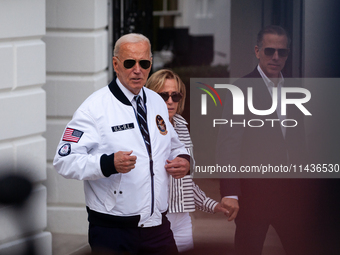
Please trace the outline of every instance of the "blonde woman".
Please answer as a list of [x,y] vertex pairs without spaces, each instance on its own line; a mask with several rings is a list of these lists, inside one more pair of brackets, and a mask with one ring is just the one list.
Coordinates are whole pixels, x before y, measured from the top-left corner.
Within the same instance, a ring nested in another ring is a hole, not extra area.
[[[169,206],[167,216],[171,224],[171,228],[173,232],[177,247],[180,253],[193,248],[193,240],[191,219],[189,213],[195,211],[196,208],[208,213],[220,212],[227,213],[226,209],[222,207],[220,203],[206,196],[206,194],[193,182],[192,178],[189,174],[184,177],[179,179],[170,178],[169,189],[170,193],[168,202]],[[186,91],[185,86],[177,74],[170,70],[163,69],[154,73],[148,80],[146,84],[146,87],[158,93],[165,101],[168,109],[170,121],[178,135],[181,142],[184,143],[186,148],[192,157],[193,159],[193,146],[187,126],[188,124],[184,118],[180,114],[183,112],[185,103]]]

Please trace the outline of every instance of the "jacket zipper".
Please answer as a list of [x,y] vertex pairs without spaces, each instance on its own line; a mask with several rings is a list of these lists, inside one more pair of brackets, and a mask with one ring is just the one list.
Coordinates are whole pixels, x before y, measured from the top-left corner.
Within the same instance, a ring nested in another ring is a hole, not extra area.
[[151,153],[149,154],[150,160],[150,167],[151,183],[151,194],[152,198],[151,205],[151,212],[150,217],[153,214],[154,210],[154,179],[153,162]]

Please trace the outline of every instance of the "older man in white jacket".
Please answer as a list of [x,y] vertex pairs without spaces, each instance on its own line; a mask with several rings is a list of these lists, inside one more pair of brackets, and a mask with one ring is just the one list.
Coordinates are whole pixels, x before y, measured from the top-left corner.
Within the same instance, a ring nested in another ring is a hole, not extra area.
[[[142,35],[136,34],[129,34],[122,37],[116,42],[113,60],[113,65],[117,75],[117,79],[112,81],[109,85],[92,94],[77,110],[72,119],[67,125],[58,147],[54,161],[54,165],[59,174],[67,178],[83,180],[89,221],[89,242],[94,252],[111,251],[118,253],[139,254],[172,254],[177,253],[176,247],[168,221],[165,216],[167,210],[168,190],[168,174],[180,179],[188,173],[190,165],[190,158],[169,121],[168,111],[163,99],[156,93],[143,87],[150,71],[152,59],[150,41]],[[146,113],[147,128],[140,123],[136,96],[140,96],[142,100],[139,105]]]

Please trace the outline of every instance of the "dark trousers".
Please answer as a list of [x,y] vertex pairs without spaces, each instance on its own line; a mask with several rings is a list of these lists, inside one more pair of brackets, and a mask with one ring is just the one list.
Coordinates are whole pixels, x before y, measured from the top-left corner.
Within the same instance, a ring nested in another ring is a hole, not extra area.
[[310,248],[308,244],[311,240],[308,240],[309,231],[308,230],[301,214],[291,214],[285,210],[285,212],[275,213],[265,215],[257,214],[254,210],[252,215],[248,215],[248,212],[243,213],[240,208],[240,212],[235,220],[236,225],[235,240],[235,249],[237,255],[261,255],[266,235],[270,225],[275,229],[280,239],[284,249],[287,255],[306,255],[311,253],[307,252]]
[[169,221],[163,217],[163,222],[160,226],[144,228],[134,227],[119,228],[98,226],[90,223],[89,228],[89,242],[93,254],[104,255],[114,254],[135,255],[165,255],[163,254],[169,255],[178,254],[177,248],[174,240]]

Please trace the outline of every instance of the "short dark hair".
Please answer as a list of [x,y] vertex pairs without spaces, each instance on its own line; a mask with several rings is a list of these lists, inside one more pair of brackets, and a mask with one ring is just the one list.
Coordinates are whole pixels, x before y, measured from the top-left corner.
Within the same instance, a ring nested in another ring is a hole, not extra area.
[[288,34],[285,29],[280,26],[272,25],[270,25],[265,27],[258,33],[257,38],[257,45],[260,49],[262,46],[263,38],[265,34],[270,34],[283,35],[287,37],[287,48],[289,48],[291,40]]

